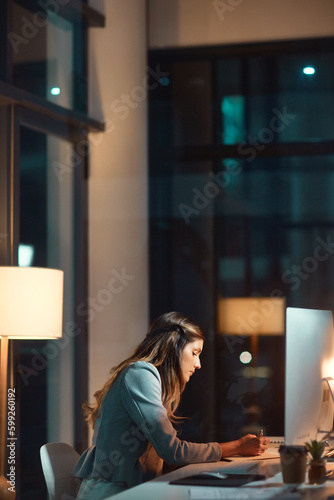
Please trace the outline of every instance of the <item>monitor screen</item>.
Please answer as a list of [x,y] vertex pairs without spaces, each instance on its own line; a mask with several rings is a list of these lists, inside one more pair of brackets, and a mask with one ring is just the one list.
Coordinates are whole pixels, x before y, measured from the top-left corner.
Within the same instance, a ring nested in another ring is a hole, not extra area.
[[312,439],[324,439],[333,427],[333,411],[334,405],[331,393],[331,381],[334,376],[334,336],[332,311],[328,311],[289,307],[286,311],[286,370],[285,393],[285,444],[303,444]]

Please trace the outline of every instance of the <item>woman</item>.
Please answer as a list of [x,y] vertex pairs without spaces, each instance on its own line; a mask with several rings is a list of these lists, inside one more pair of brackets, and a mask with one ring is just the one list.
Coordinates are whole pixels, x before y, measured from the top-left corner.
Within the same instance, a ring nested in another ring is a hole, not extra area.
[[83,480],[78,495],[77,500],[98,500],[117,493],[160,475],[164,460],[170,465],[183,465],[199,462],[213,462],[229,455],[254,455],[264,452],[267,447],[266,440],[252,435],[248,435],[238,440],[225,443],[193,443],[180,440],[172,424],[178,420],[175,414],[181,394],[194,371],[201,367],[200,360],[204,338],[202,331],[193,321],[177,312],[171,312],[163,315],[153,322],[147,335],[131,356],[111,371],[111,376],[102,388],[94,394],[96,401],[95,405],[84,404],[84,409],[88,423],[94,427],[93,444],[80,458],[73,472],[75,476]]

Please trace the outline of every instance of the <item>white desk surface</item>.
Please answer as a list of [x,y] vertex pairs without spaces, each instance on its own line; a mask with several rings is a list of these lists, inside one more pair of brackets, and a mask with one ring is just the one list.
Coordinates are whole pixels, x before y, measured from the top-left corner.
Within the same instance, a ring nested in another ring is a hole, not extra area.
[[[193,464],[181,468],[109,498],[113,500],[116,496],[118,500],[211,500],[217,498],[232,500],[246,500],[250,499],[265,500],[269,499],[294,500],[300,499],[305,500],[334,500],[334,480],[327,480],[324,485],[309,485],[306,478],[305,483],[299,486],[295,492],[293,486],[283,484],[279,458],[277,450],[277,458],[273,455],[267,459],[259,457],[241,459],[240,457],[236,458],[237,462],[234,461],[236,468],[234,472],[243,472],[264,474],[267,479],[236,488],[222,487],[209,487],[178,485],[169,485],[169,481],[204,471],[218,471],[233,472],[231,468],[233,462],[220,462],[201,464]],[[334,470],[334,462],[327,464],[327,470]]]

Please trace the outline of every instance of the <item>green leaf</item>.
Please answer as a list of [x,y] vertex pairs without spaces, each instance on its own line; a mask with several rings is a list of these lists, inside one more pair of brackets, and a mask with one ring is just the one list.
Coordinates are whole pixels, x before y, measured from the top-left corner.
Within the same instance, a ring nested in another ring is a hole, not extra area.
[[308,451],[314,460],[317,460],[321,458],[325,448],[325,443],[326,442],[322,441],[311,440],[310,442],[305,443],[305,445]]

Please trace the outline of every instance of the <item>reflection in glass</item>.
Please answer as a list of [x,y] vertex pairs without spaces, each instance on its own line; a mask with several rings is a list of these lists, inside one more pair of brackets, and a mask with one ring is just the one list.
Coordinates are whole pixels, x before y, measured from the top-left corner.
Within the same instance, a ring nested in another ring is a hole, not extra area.
[[[334,79],[332,69],[334,62],[334,52],[318,53],[311,54],[261,55],[238,61],[232,57],[217,62],[217,94],[221,105],[221,140],[222,144],[255,143],[261,144],[289,142],[313,139],[321,140],[332,139],[334,132],[334,126],[331,119],[334,112]],[[233,138],[231,131],[235,129],[239,131]],[[241,100],[244,101],[241,114]]]
[[[28,341],[20,343],[20,365],[25,367],[21,372],[20,382],[21,440],[21,459],[22,488],[26,491],[41,491],[41,497],[35,496],[36,500],[43,498],[44,479],[35,472],[41,470],[39,459],[39,447],[46,442],[55,441],[73,442],[73,374],[74,338],[65,333],[74,319],[74,214],[74,167],[71,159],[72,145],[64,140],[22,127],[21,132],[20,191],[20,237],[19,258],[21,262],[23,248],[29,248],[34,250],[32,265],[64,270],[64,333],[62,339],[55,341]],[[28,488],[27,483],[36,482]]]
[[50,11],[48,15],[42,8],[37,12],[32,12],[14,2],[13,13],[14,24],[12,32],[9,37],[10,43],[12,49],[14,69],[13,74],[13,84],[18,87],[48,100],[65,108],[74,108],[73,94],[74,56],[73,40],[74,32],[74,26],[70,22]]
[[222,101],[221,106],[223,125],[223,138],[222,142],[227,145],[239,143],[243,140],[244,136],[245,123],[244,122],[244,97],[242,96],[232,95],[234,96],[227,96],[223,97]]

